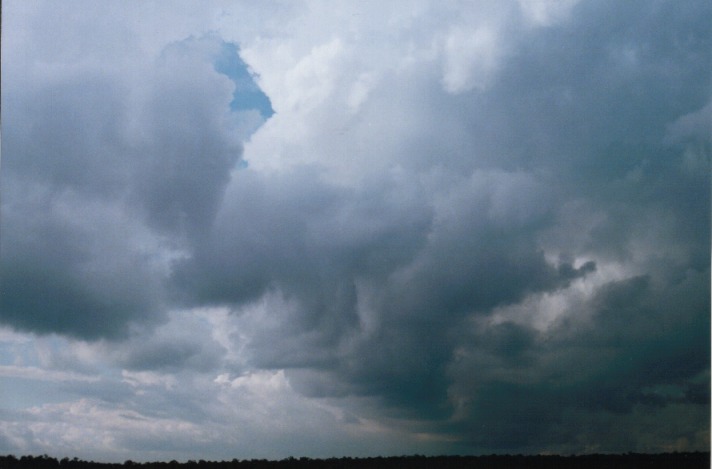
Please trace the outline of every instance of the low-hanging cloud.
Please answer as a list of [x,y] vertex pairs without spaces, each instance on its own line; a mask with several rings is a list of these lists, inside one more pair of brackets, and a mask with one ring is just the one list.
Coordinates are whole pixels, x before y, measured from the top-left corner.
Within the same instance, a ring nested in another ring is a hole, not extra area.
[[19,328],[41,332],[61,332],[85,338],[124,336],[131,322],[150,322],[161,317],[166,308],[163,294],[171,257],[178,255],[211,223],[232,169],[242,154],[242,143],[230,134],[229,107],[233,84],[204,57],[205,50],[216,56],[221,43],[209,37],[168,46],[153,68],[126,71],[126,75],[97,73],[87,80],[82,69],[73,70],[71,64],[57,79],[39,80],[40,86],[21,87],[17,75],[31,70],[11,70],[5,88],[9,91],[5,109],[13,118],[4,124],[3,204],[3,319]]

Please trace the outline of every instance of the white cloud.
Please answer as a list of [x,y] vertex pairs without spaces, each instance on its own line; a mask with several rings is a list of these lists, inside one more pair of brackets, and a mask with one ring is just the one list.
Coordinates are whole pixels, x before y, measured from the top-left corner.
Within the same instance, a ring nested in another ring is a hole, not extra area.
[[548,26],[567,20],[574,6],[579,3],[579,0],[518,0],[519,5],[525,17],[526,21],[536,26]]
[[710,140],[712,133],[712,101],[700,109],[694,111],[679,117],[667,127],[666,140],[671,143],[682,141],[690,138],[704,140]]
[[73,372],[63,371],[57,371],[41,368],[29,366],[5,365],[0,365],[0,377],[9,378],[19,378],[43,381],[52,381],[56,382],[61,381],[98,381],[99,377],[93,377]]
[[461,27],[455,28],[449,32],[445,40],[445,60],[443,82],[445,89],[449,92],[455,94],[476,89],[481,91],[485,89],[495,77],[503,52],[497,32],[489,26]]

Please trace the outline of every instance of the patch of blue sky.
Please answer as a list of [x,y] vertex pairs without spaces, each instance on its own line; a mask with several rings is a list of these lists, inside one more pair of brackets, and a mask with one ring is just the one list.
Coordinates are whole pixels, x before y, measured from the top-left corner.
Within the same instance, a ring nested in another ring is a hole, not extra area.
[[259,87],[255,81],[254,75],[250,70],[246,63],[240,58],[238,46],[233,43],[223,42],[219,55],[214,64],[216,71],[225,75],[235,83],[235,89],[230,107],[234,111],[246,111],[257,110],[265,121],[275,113],[268,97]]

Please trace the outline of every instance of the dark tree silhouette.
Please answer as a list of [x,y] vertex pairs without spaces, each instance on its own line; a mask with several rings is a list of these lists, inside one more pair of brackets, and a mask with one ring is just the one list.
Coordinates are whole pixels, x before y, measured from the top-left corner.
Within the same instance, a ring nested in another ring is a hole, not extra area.
[[353,458],[349,457],[322,459],[300,458],[290,457],[280,461],[258,460],[207,461],[203,460],[180,463],[174,460],[167,462],[147,462],[143,463],[127,460],[123,463],[103,463],[64,457],[60,461],[47,455],[17,457],[13,455],[0,456],[0,469],[185,469],[366,469],[423,469],[427,468],[450,469],[509,469],[513,468],[550,469],[568,468],[585,469],[603,468],[624,469],[710,468],[710,452],[695,452],[677,453],[637,454],[605,455],[597,454],[574,456],[535,456],[513,455],[465,456],[428,456],[416,455],[412,456]]

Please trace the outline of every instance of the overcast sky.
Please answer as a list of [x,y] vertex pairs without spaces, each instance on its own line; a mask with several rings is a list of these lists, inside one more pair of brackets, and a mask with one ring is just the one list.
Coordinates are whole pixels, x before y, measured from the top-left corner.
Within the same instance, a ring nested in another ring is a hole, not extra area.
[[710,163],[712,152],[712,3],[706,0],[252,1],[6,1],[2,10],[2,128],[0,264],[0,454],[45,454],[106,461],[310,457],[422,454],[653,452],[710,449]]

